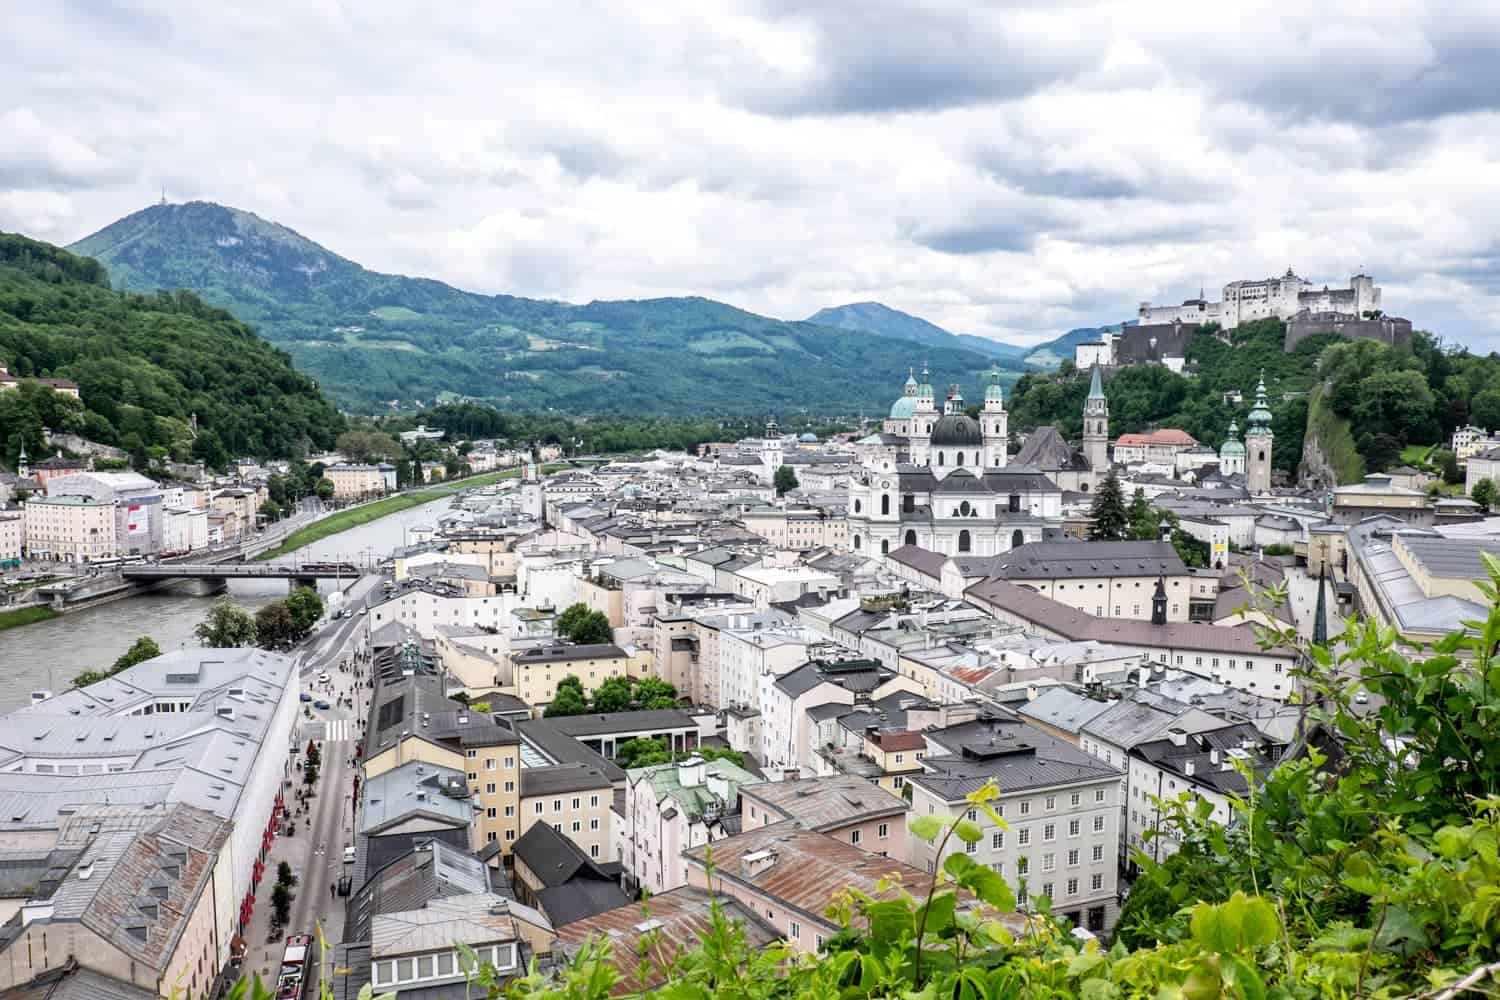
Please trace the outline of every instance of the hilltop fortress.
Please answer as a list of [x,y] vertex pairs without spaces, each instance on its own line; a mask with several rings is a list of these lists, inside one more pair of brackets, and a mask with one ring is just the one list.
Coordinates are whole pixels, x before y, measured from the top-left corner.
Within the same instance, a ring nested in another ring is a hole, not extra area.
[[1156,362],[1181,372],[1187,341],[1198,328],[1210,323],[1227,332],[1244,323],[1276,317],[1286,323],[1284,349],[1290,353],[1301,340],[1320,334],[1334,333],[1349,339],[1374,339],[1393,346],[1410,341],[1412,326],[1408,319],[1384,315],[1381,291],[1371,276],[1362,273],[1351,276],[1347,288],[1318,288],[1289,268],[1283,276],[1256,280],[1236,280],[1224,286],[1222,300],[1209,302],[1202,294],[1179,305],[1157,306],[1148,301],[1140,303],[1136,323],[1126,326],[1120,335],[1106,334],[1100,342],[1077,345],[1074,362],[1081,368],[1097,363],[1106,367]]

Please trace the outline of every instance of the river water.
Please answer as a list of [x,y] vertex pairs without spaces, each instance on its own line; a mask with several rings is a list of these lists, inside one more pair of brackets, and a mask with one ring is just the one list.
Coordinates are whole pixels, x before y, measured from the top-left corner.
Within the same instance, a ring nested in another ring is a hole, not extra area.
[[[35,689],[65,690],[73,676],[86,669],[105,669],[141,635],[150,635],[164,651],[198,644],[193,632],[215,597],[194,595],[183,585],[69,614],[48,621],[0,632],[0,712],[25,704]],[[406,528],[421,524],[433,525],[452,501],[445,499],[397,513],[329,537],[297,551],[298,556],[310,559],[364,559],[370,555],[382,558],[405,543]],[[286,581],[230,581],[229,595],[250,612],[287,594]],[[334,586],[331,581],[321,586],[325,593]]]

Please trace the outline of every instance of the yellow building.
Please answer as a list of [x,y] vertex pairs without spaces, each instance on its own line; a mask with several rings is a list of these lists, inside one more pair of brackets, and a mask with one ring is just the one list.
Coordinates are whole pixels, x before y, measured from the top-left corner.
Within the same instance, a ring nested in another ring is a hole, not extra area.
[[24,503],[25,545],[28,558],[55,562],[84,563],[117,558],[119,554],[116,526],[115,504],[78,496],[32,497]]
[[394,491],[396,487],[394,466],[384,463],[376,465],[360,464],[339,464],[325,467],[324,475],[334,484],[334,499],[350,500],[382,495]]
[[565,677],[577,676],[586,695],[590,696],[607,678],[628,676],[631,657],[618,646],[610,644],[572,645],[550,644],[512,652],[510,658],[512,683],[506,693],[511,693],[536,709],[542,709],[555,698],[558,683]]

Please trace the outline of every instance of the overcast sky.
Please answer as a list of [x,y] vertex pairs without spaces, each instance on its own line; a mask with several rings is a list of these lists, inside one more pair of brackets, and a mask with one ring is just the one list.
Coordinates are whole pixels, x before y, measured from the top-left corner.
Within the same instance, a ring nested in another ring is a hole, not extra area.
[[509,0],[475,4],[258,0],[251,4],[80,0],[5,4],[0,14],[0,227],[65,244],[159,198],[216,200],[285,224],[370,268],[436,277],[467,289],[572,300],[702,294],[780,318],[803,318],[820,307],[873,298],[961,332],[1034,343],[1070,328],[1130,318],[1141,299],[1167,302],[1293,268],[1318,284],[1342,285],[1362,267],[1383,286],[1386,309],[1471,347],[1500,347],[1500,3],[1325,2],[1046,4],[857,2],[667,3]]

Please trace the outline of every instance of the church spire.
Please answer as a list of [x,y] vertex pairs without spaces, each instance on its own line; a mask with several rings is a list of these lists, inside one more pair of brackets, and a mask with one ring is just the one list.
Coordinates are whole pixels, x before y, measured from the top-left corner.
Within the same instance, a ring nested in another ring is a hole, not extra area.
[[1090,387],[1087,399],[1093,400],[1105,398],[1102,386],[1102,379],[1100,366],[1096,363],[1092,366]]
[[1312,639],[1314,644],[1327,646],[1328,638],[1328,620],[1325,587],[1325,568],[1320,566]]

